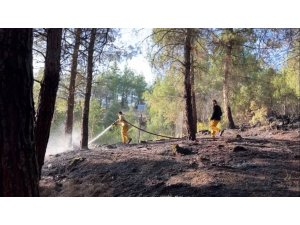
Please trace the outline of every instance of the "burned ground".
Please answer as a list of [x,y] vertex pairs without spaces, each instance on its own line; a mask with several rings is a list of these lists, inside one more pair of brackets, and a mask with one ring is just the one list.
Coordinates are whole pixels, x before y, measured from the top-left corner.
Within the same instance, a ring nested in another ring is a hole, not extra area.
[[[256,128],[240,132],[236,130],[226,130],[223,137],[218,137],[215,141],[206,135],[200,134],[195,142],[184,140],[154,142],[139,144],[102,146],[91,150],[71,151],[49,156],[45,163],[40,184],[40,191],[42,196],[300,196],[300,143],[299,130],[295,129],[288,131],[269,130],[264,128]],[[183,149],[188,149],[187,154],[181,154],[174,150],[176,145]]]

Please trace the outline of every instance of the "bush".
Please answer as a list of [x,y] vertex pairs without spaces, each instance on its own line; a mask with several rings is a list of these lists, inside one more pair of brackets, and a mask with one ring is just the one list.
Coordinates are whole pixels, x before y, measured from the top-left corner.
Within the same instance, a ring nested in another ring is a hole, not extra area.
[[209,130],[210,128],[209,127],[209,123],[207,123],[197,122],[197,131],[205,130]]
[[253,110],[254,114],[252,118],[251,117],[250,124],[253,125],[259,124],[262,125],[266,125],[267,123],[267,109],[266,107],[262,107],[260,108],[259,108],[254,111]]

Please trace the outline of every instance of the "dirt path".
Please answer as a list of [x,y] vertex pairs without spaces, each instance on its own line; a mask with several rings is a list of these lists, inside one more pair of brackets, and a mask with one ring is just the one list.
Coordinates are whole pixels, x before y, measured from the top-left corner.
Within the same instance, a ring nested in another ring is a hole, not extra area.
[[[236,136],[236,131],[226,131],[223,137],[213,140],[207,136],[199,136],[197,142],[183,141],[172,141],[123,146],[119,145],[111,145],[87,151],[73,151],[51,156],[47,160],[43,169],[43,176],[40,184],[41,196],[300,196],[300,143],[299,132],[295,131],[271,132],[260,131],[261,135],[258,137],[254,131],[249,131],[241,133],[242,138]],[[179,147],[189,150],[191,154],[184,155],[173,152],[177,143]]]

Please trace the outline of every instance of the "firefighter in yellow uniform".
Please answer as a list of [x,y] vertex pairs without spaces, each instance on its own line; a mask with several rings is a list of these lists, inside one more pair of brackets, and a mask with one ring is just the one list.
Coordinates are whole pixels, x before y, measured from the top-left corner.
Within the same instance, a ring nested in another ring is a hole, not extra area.
[[221,137],[224,131],[223,129],[221,132],[220,131],[220,130],[217,126],[220,121],[221,121],[222,112],[220,106],[218,105],[216,100],[213,100],[213,113],[210,120],[210,124],[211,134],[214,139],[216,135],[219,131],[219,134]]
[[131,141],[133,139],[129,137],[128,134],[129,125],[127,121],[125,119],[124,114],[120,111],[118,114],[118,120],[113,124],[115,125],[117,124],[121,126],[121,131],[122,143],[125,144],[127,143],[128,145]]

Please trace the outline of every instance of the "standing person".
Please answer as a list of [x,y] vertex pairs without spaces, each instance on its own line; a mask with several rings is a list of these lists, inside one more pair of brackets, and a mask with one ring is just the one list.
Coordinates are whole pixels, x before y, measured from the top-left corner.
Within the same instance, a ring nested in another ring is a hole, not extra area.
[[121,131],[122,143],[125,144],[127,143],[128,145],[131,141],[133,139],[129,137],[128,134],[129,125],[127,121],[125,119],[124,114],[120,111],[118,114],[118,120],[113,124],[115,125],[117,124],[121,126]]
[[218,105],[216,100],[213,100],[213,113],[211,117],[210,122],[211,134],[214,139],[215,137],[215,136],[219,131],[221,137],[224,131],[223,129],[220,133],[220,129],[217,126],[220,121],[221,121],[222,111],[219,105]]

